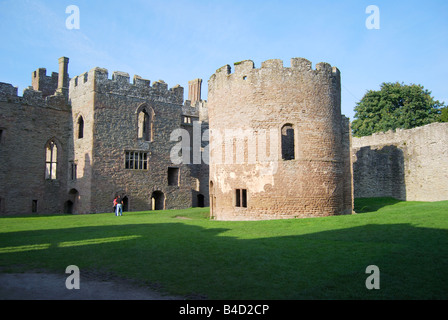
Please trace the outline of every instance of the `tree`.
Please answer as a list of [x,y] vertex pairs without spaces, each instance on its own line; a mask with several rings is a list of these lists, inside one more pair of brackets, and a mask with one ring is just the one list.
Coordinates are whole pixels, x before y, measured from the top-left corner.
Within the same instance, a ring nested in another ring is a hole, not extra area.
[[448,122],[448,107],[443,107],[445,108],[441,109],[441,114],[440,121],[443,122]]
[[414,84],[406,85],[397,83],[382,83],[379,91],[369,90],[355,107],[355,119],[352,124],[353,135],[358,137],[369,135],[376,132],[392,130],[399,128],[408,129],[435,122],[442,121],[441,116],[441,110],[445,105],[431,97],[431,92],[424,88],[423,86]]

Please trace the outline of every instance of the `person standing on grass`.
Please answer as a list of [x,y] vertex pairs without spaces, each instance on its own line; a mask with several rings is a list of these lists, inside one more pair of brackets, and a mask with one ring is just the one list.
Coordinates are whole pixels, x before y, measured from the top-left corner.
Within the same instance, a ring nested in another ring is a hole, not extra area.
[[120,215],[121,217],[122,215],[122,201],[119,195],[116,200],[116,216]]
[[117,200],[118,196],[116,196],[113,201],[113,212],[116,213]]

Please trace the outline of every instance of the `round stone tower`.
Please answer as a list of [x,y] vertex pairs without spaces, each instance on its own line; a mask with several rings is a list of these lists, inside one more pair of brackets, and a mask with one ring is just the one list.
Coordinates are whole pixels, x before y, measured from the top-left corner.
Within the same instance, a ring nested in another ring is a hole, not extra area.
[[318,63],[314,71],[310,61],[300,58],[293,58],[290,67],[284,67],[282,60],[269,60],[262,63],[261,68],[255,68],[251,60],[234,63],[235,71],[231,74],[229,64],[217,70],[208,81],[208,100],[210,135],[210,204],[212,217],[222,220],[239,220],[272,219],[348,214],[352,212],[352,177],[351,173],[349,121],[341,114],[340,71],[326,63]]

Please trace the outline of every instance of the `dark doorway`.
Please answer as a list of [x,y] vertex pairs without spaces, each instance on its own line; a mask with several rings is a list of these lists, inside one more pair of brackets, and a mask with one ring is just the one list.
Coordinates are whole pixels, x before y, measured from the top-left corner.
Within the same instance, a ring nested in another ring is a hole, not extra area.
[[69,214],[73,214],[73,202],[69,200],[65,202],[64,207],[64,213]]
[[122,198],[123,206],[123,211],[125,212],[129,211],[129,200],[127,196],[125,196]]
[[204,201],[205,203],[204,199],[204,195],[200,194],[198,194],[197,197],[197,206],[200,207],[204,207],[205,204]]
[[32,200],[32,213],[36,213],[37,211],[37,206],[38,200]]
[[78,203],[78,199],[79,195],[78,191],[75,189],[71,189],[69,192],[68,196],[68,200],[65,202],[64,207],[64,212],[68,214],[73,214],[76,212],[77,208],[76,204]]
[[152,194],[151,198],[152,206],[152,210],[164,210],[165,208],[165,196],[163,192],[159,191],[154,191]]

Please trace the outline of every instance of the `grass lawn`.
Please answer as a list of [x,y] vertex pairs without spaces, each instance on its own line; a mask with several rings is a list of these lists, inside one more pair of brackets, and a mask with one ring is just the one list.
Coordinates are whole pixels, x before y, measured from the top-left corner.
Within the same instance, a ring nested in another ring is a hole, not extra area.
[[[357,199],[355,205],[356,215],[301,219],[239,222],[208,220],[208,208],[194,208],[186,210],[124,213],[120,218],[111,213],[84,215],[69,215],[0,217],[0,267],[3,272],[14,272],[39,269],[63,273],[68,265],[78,265],[82,281],[83,271],[99,270],[160,287],[169,294],[202,296],[211,299],[448,299],[448,201],[436,202],[402,202],[389,198]],[[377,265],[380,271],[380,290],[366,290],[365,281],[369,275],[365,272],[368,265]]]

